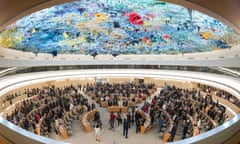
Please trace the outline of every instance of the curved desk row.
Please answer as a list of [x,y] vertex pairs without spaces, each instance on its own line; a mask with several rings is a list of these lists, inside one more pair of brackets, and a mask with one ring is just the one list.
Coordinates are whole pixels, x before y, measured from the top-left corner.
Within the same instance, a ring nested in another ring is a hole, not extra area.
[[63,118],[63,122],[60,126],[59,124],[59,131],[63,138],[66,139],[68,138],[71,130],[67,130],[69,129],[65,128],[70,126],[71,128],[71,125],[73,117],[77,116],[75,117],[77,117],[81,115],[84,111],[84,109],[85,107],[81,105],[80,105],[73,107],[71,110],[65,113]]
[[168,125],[165,131],[165,133],[167,133],[171,132],[173,125],[173,121],[170,115],[164,110],[160,108],[158,110],[162,112],[163,113],[166,118],[167,116],[168,121]]
[[191,117],[188,113],[187,115],[187,117],[190,121],[190,125],[191,123],[190,128],[190,136],[195,136],[199,134],[199,129],[195,126],[195,122],[192,117],[192,115]]
[[[11,113],[19,106],[20,106],[22,101],[25,100],[31,100],[35,97],[27,97],[29,98],[25,98],[18,101],[14,101],[16,102],[14,103],[8,107],[4,108],[1,114],[3,117],[6,117],[6,114],[10,114]],[[24,95],[23,97],[25,97]]]
[[[14,104],[18,102],[23,100],[23,99],[27,98],[27,94],[23,94],[19,96],[14,98],[14,99],[11,100],[12,104]],[[2,104],[2,108],[4,109],[10,106],[11,105],[9,99],[8,101],[4,101],[6,102]]]
[[167,142],[171,135],[170,133],[172,129],[173,125],[173,121],[170,115],[164,110],[160,108],[157,109],[161,112],[162,112],[167,119],[168,120],[166,129],[165,130],[163,133],[163,141],[166,142]]
[[[218,124],[211,118],[206,114],[206,109],[204,113],[203,111],[200,111],[200,115],[207,118],[208,121],[210,121],[211,124],[212,124],[213,128],[217,127]],[[190,99],[188,98],[188,99],[184,99],[184,100],[189,100],[192,101],[193,103],[198,103],[192,99]],[[192,119],[193,122],[195,121],[192,118],[190,115],[188,117],[191,120]],[[207,108],[206,108],[207,109]]]
[[91,130],[91,125],[89,121],[89,120],[93,118],[95,113],[99,110],[95,109],[93,110],[88,112],[83,115],[81,122],[87,132],[91,132],[92,128]]
[[212,127],[212,128],[216,128],[218,125],[216,122],[205,113],[201,111],[200,110],[200,115],[201,115],[207,118],[207,120],[211,123]]
[[210,93],[204,92],[201,91],[201,96],[207,95],[211,95],[213,98],[214,99],[220,101],[218,102],[225,105],[235,112],[239,114],[240,114],[240,108],[234,104],[223,98],[218,96],[213,92]]
[[59,124],[58,128],[59,132],[64,139],[67,139],[68,137],[68,133],[66,127],[66,125],[63,119],[59,119]]
[[150,114],[148,114],[143,111],[139,109],[139,110],[136,111],[142,116],[140,117],[146,121],[144,123],[142,127],[141,125],[140,132],[140,133],[144,134],[151,124],[151,119],[149,115]]

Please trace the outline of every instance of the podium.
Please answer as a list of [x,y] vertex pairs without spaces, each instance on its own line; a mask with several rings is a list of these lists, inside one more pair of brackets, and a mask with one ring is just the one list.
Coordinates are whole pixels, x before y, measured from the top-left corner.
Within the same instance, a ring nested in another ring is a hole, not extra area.
[[120,106],[110,106],[106,109],[108,109],[108,112],[120,112],[121,109],[121,112],[127,113],[128,111],[128,107]]
[[59,126],[59,131],[63,138],[66,139],[68,138],[68,136],[66,128],[62,125]]
[[108,103],[104,101],[105,102],[102,102],[100,103],[101,107],[108,107]]

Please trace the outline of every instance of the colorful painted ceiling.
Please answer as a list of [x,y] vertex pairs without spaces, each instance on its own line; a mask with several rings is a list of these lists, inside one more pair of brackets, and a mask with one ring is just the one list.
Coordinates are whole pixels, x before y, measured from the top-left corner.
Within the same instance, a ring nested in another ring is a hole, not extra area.
[[71,54],[88,54],[92,55],[103,54],[110,54],[114,55],[125,54],[169,54],[188,53],[210,51],[229,48],[239,43],[240,37],[232,29],[215,19],[191,9],[176,5],[156,0],[81,0],[70,3],[66,3],[42,10],[25,17],[15,22],[0,33],[0,44],[2,47],[31,52],[36,54],[41,53],[49,53],[55,55],[64,53]]

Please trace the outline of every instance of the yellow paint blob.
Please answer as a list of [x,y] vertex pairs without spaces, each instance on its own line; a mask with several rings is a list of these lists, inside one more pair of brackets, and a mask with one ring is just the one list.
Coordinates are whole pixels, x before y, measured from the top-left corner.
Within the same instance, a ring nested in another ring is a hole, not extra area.
[[95,13],[95,18],[100,21],[104,21],[106,19],[106,15],[102,13],[97,13],[96,15]]
[[203,38],[204,39],[208,40],[209,38],[209,33],[205,32],[202,32],[201,34]]
[[63,36],[64,38],[68,38],[69,37],[67,33],[65,32],[64,31]]

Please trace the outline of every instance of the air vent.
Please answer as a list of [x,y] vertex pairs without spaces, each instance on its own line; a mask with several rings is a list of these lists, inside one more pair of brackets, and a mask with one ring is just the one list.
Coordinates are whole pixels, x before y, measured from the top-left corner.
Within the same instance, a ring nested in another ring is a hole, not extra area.
[[36,58],[30,57],[28,58],[30,59],[34,59]]
[[142,58],[142,60],[145,60],[145,58]]
[[47,60],[49,60],[49,58],[44,58]]
[[240,55],[235,55],[235,57],[238,57]]
[[189,58],[187,59],[195,59],[191,57]]
[[78,60],[81,60],[81,58],[78,58]]
[[219,57],[220,59],[225,58],[224,56],[221,56]]
[[208,57],[204,58],[207,59],[208,59]]
[[13,58],[18,59],[20,57],[15,57]]
[[4,58],[6,56],[0,55],[0,57]]

